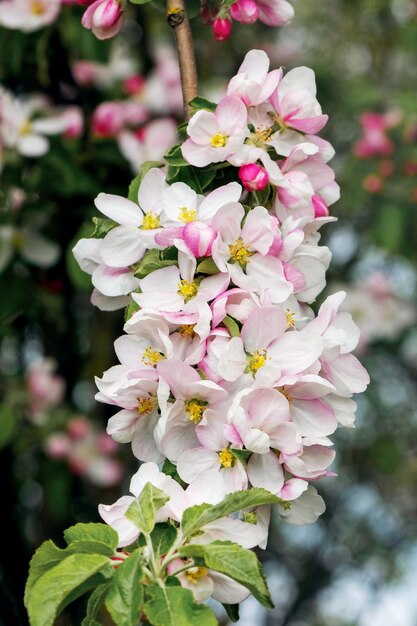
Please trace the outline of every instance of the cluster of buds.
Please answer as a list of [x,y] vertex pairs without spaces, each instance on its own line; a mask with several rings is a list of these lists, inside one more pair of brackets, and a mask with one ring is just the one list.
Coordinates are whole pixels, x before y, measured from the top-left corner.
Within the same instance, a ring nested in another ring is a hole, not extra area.
[[236,21],[242,24],[253,24],[258,20],[272,27],[287,25],[294,15],[294,8],[285,0],[223,0],[219,3],[208,0],[203,5],[201,11],[203,21],[207,24],[212,26],[214,37],[219,41],[226,40],[230,35],[232,31],[232,20]]

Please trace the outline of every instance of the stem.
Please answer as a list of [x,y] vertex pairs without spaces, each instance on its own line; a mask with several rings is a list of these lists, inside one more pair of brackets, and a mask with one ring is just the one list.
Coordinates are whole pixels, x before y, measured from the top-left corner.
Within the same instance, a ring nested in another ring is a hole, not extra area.
[[185,0],[167,0],[167,17],[168,23],[174,31],[178,54],[183,96],[185,118],[189,119],[191,113],[191,109],[188,103],[197,95],[197,74],[194,50],[190,25],[185,7]]

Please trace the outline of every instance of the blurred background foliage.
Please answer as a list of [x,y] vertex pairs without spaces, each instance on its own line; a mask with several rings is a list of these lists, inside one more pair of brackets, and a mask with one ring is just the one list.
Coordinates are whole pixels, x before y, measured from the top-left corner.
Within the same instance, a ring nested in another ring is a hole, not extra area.
[[[343,288],[349,293],[345,305],[362,329],[360,356],[371,373],[372,385],[360,400],[356,429],[337,435],[336,477],[323,481],[319,487],[328,505],[325,515],[312,527],[287,527],[275,520],[269,547],[263,556],[277,608],[267,614],[249,599],[242,607],[240,623],[245,626],[408,626],[417,624],[417,601],[413,581],[417,574],[417,330],[415,326],[417,207],[417,2],[408,0],[298,0],[294,22],[283,30],[234,24],[232,38],[219,44],[196,14],[192,22],[203,96],[217,99],[249,48],[264,47],[275,66],[309,65],[316,71],[319,99],[330,120],[324,134],[336,148],[335,166],[343,197],[333,210],[339,221],[326,227],[324,238],[333,253],[328,292]],[[115,362],[112,345],[122,326],[122,312],[102,312],[90,305],[90,281],[72,261],[71,249],[78,238],[92,231],[93,199],[100,190],[125,195],[134,172],[120,147],[119,131],[100,133],[94,115],[100,103],[128,100],[147,111],[130,124],[144,154],[145,128],[154,119],[182,120],[178,99],[178,78],[169,47],[172,43],[164,17],[162,1],[153,6],[134,7],[117,41],[100,42],[80,26],[81,8],[68,5],[54,24],[30,34],[0,29],[0,82],[17,96],[31,92],[46,92],[54,106],[76,105],[83,110],[84,131],[75,138],[51,137],[49,152],[39,159],[28,159],[6,150],[0,182],[1,333],[0,338],[0,453],[4,539],[0,560],[0,624],[27,624],[21,599],[29,558],[41,541],[50,537],[59,542],[64,528],[74,522],[98,520],[97,503],[114,501],[124,490],[135,467],[129,446],[116,448],[104,433],[108,411],[95,403],[93,378]],[[59,247],[54,263],[40,266],[26,257],[22,240],[33,225]],[[75,66],[82,60],[102,64],[100,81],[81,80]],[[140,74],[145,84],[130,92],[124,80]],[[77,613],[63,618],[62,624],[78,624]],[[362,117],[365,111],[380,114],[376,118]],[[195,0],[189,2],[192,13],[197,14]]]

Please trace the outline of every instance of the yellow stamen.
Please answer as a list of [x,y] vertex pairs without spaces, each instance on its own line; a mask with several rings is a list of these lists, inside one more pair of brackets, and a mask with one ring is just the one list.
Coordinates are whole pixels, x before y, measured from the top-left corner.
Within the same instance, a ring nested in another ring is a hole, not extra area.
[[33,0],[30,4],[30,10],[33,15],[43,15],[46,11],[46,9],[43,3],[39,0]]
[[261,354],[259,351],[255,351],[248,363],[249,369],[253,374],[257,374],[256,373],[259,369],[265,365],[267,359],[266,352],[267,351],[263,351]]
[[156,229],[160,227],[160,220],[159,216],[150,211],[145,214],[143,221],[142,228],[142,229],[147,230],[151,230]]
[[292,400],[292,398],[288,391],[287,392],[283,386],[275,388],[288,400],[286,401],[291,402]]
[[165,358],[163,354],[156,350],[153,350],[151,346],[150,346],[145,349],[145,350],[142,356],[142,362],[146,365],[153,366],[151,365],[156,365],[157,363]]
[[179,220],[186,224],[191,222],[195,220],[196,216],[196,210],[194,209],[188,209],[185,207],[181,207],[180,210],[179,216]]
[[185,298],[186,300],[190,299],[196,295],[198,290],[198,286],[195,281],[188,281],[183,279],[178,285],[178,289],[177,293]]
[[146,397],[137,397],[137,403],[136,411],[141,415],[146,415],[152,412],[156,406],[157,402],[155,396],[150,396]]
[[230,468],[234,466],[235,462],[235,458],[231,452],[227,448],[223,448],[218,454],[221,467],[226,468]]
[[197,567],[191,569],[186,572],[187,579],[193,584],[197,584],[198,580],[203,577],[207,576],[208,572],[207,568],[203,567]]
[[186,400],[185,403],[185,410],[189,417],[190,421],[194,422],[194,424],[198,424],[201,420],[207,403],[196,400]]
[[225,147],[227,144],[228,140],[228,136],[224,135],[220,133],[216,133],[211,139],[211,144],[214,148],[218,148]]
[[293,313],[288,309],[286,309],[286,317],[287,327],[290,328],[295,328],[295,314]]
[[246,265],[249,259],[254,253],[247,248],[240,237],[235,243],[229,245],[230,258],[235,261],[242,265]]
[[179,332],[182,336],[187,337],[193,338],[197,335],[196,334],[195,330],[194,332],[195,324],[184,324],[180,326],[179,331]]
[[25,120],[20,128],[20,135],[27,135],[31,133],[32,131],[32,127],[31,123],[27,120],[26,121]]

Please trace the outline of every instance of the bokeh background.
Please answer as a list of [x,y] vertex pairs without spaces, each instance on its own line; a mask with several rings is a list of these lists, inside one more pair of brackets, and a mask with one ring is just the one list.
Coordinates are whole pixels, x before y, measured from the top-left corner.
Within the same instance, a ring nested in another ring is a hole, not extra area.
[[[358,354],[370,372],[372,382],[367,393],[360,397],[356,430],[344,430],[336,439],[338,476],[322,481],[319,488],[327,503],[327,512],[311,527],[291,527],[274,520],[268,548],[262,556],[276,603],[275,611],[266,612],[249,599],[241,608],[241,626],[415,626],[417,622],[417,337],[416,319],[417,183],[417,2],[410,0],[298,0],[294,22],[283,29],[235,24],[229,41],[215,42],[210,28],[200,21],[194,0],[190,4],[202,94],[216,101],[249,48],[265,48],[275,67],[311,66],[317,74],[319,100],[331,119],[323,135],[333,143],[337,154],[333,162],[343,197],[332,209],[339,222],[327,226],[323,236],[333,253],[327,292],[347,290],[346,307],[363,331]],[[0,625],[28,624],[21,600],[30,555],[45,538],[61,541],[63,529],[77,521],[98,521],[97,503],[113,501],[124,492],[136,467],[128,446],[117,446],[105,435],[107,409],[94,401],[94,378],[115,362],[112,345],[122,328],[123,312],[102,312],[90,304],[91,282],[75,263],[70,252],[77,239],[92,232],[93,198],[101,191],[124,195],[141,160],[158,159],[175,139],[175,127],[181,120],[181,96],[176,60],[161,1],[152,6],[131,7],[129,19],[117,39],[101,43],[79,25],[83,8],[64,5],[56,22],[31,34],[0,28],[0,82],[15,97],[36,93],[48,97],[38,108],[69,116],[66,130],[49,138],[49,150],[41,157],[28,159],[9,147],[3,150],[0,183],[0,482],[1,486]],[[58,621],[63,625],[82,623],[76,608]]]

